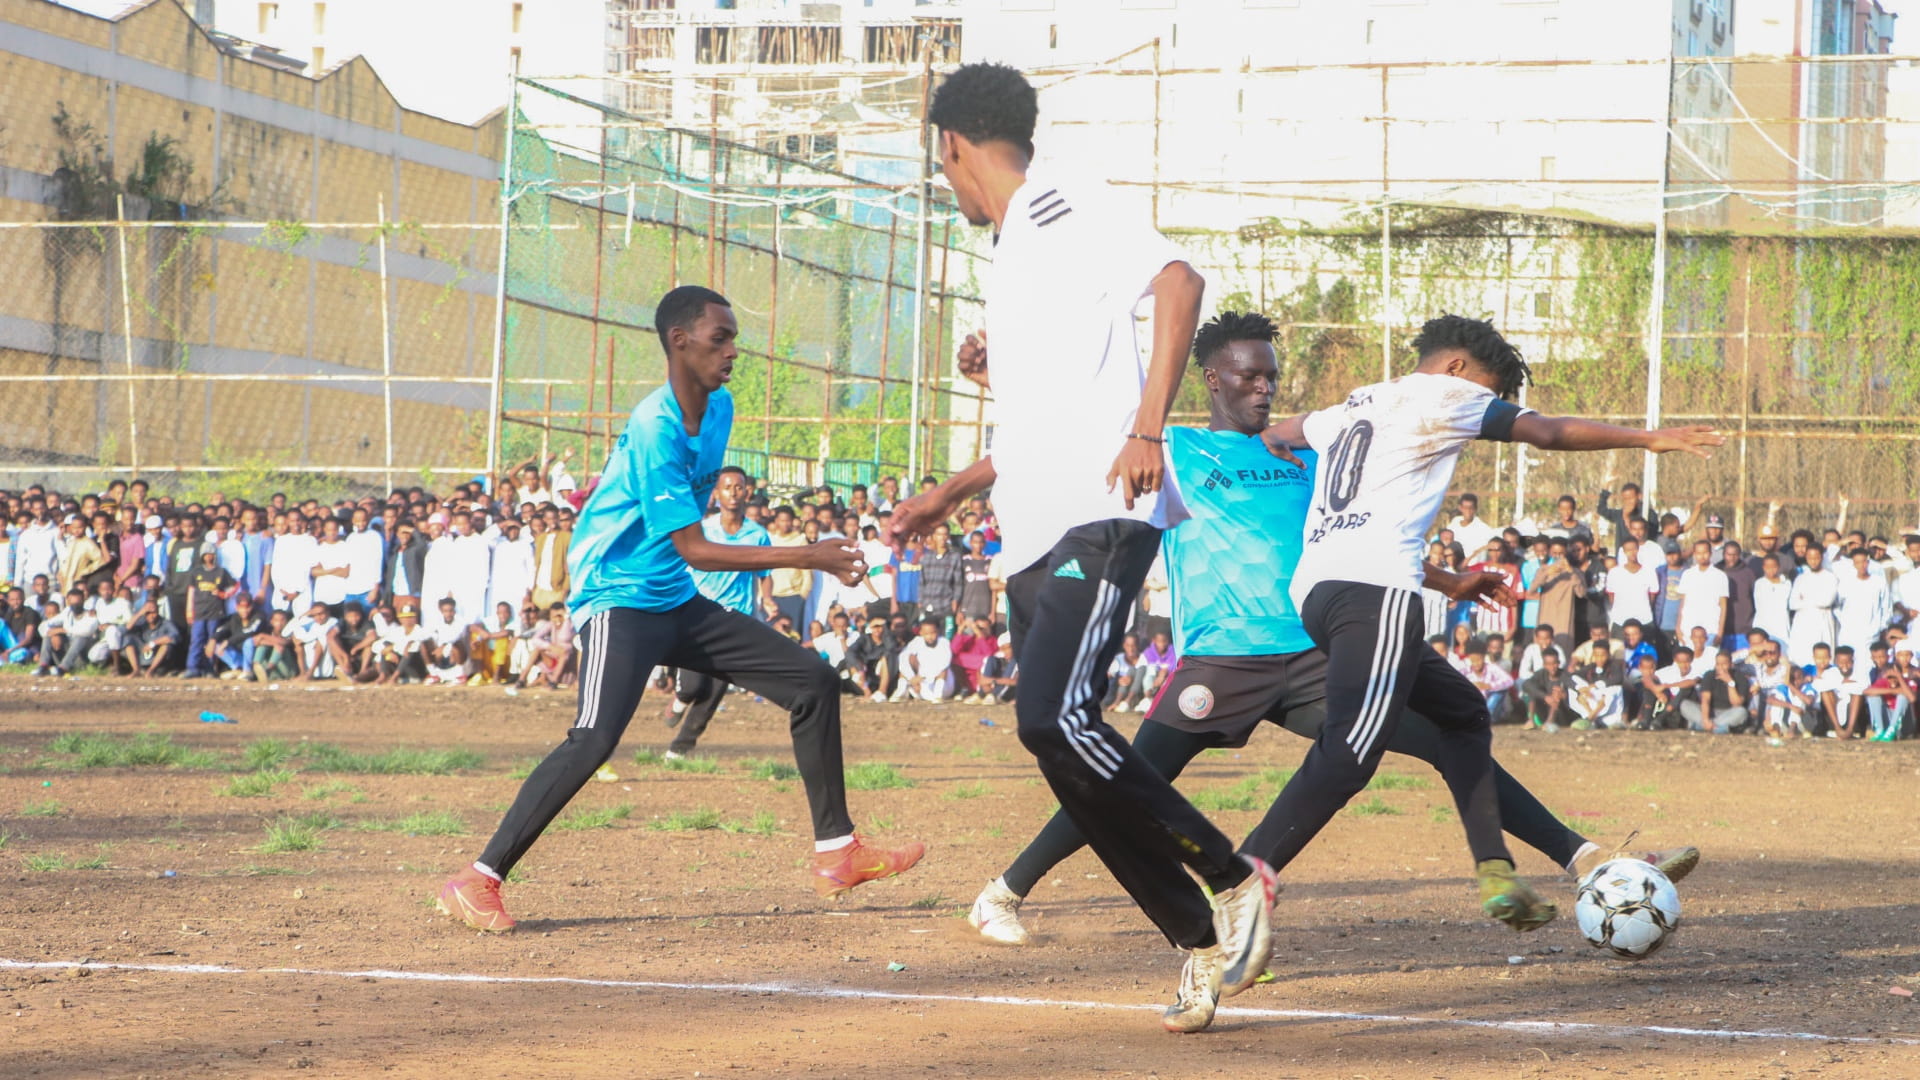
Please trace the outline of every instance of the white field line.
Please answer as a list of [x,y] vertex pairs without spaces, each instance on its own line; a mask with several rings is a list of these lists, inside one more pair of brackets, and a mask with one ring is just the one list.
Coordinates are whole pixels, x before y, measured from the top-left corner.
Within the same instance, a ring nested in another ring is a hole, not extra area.
[[[241,968],[221,965],[41,962],[0,959],[0,970],[65,970],[79,967],[95,971],[125,971],[177,975],[236,975],[297,976],[331,979],[364,979],[493,985],[566,985],[602,988],[685,992],[779,995],[826,1000],[870,1000],[932,1002],[1049,1009],[1072,1008],[1109,1011],[1159,1011],[1156,1005],[989,995],[980,996],[812,986],[782,983],[715,983],[596,979],[569,977],[531,977],[390,970],[335,970],[292,968]],[[1487,1020],[1447,1017],[1225,1006],[1218,1011],[1221,1017],[1259,1019],[1301,1019],[1343,1023],[1445,1026],[1520,1032],[1532,1035],[1630,1036],[1655,1035],[1723,1040],[1748,1039],[1890,1045],[1920,1045],[1920,1038],[1847,1036],[1795,1031],[1702,1029],[1653,1025],[1623,1025],[1552,1021]]]

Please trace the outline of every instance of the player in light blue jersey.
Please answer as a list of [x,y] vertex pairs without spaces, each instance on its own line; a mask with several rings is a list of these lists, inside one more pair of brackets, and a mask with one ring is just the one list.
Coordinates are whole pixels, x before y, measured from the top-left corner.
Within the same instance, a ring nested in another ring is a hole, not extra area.
[[480,931],[505,932],[515,925],[500,899],[500,883],[558,813],[610,757],[640,701],[652,668],[660,664],[730,679],[790,711],[790,738],[813,818],[815,889],[824,897],[910,868],[925,851],[920,843],[893,850],[870,846],[855,836],[845,800],[838,677],[819,657],[757,619],[700,595],[690,570],[753,573],[790,566],[823,571],[853,585],[866,573],[859,547],[842,541],[781,548],[715,543],[702,528],[703,512],[722,466],[732,423],[732,400],[724,386],[732,375],[738,326],[727,299],[709,289],[682,285],[662,297],[654,323],[666,355],[667,383],[637,404],[577,522],[567,564],[573,587],[569,605],[580,634],[579,713],[565,740],[531,772],[481,858],[446,882],[436,900],[441,910]]
[[[1317,461],[1311,450],[1298,451],[1302,467],[1271,456],[1258,434],[1266,427],[1278,369],[1271,342],[1276,328],[1264,315],[1223,313],[1196,334],[1195,355],[1210,393],[1210,428],[1168,430],[1169,473],[1192,515],[1163,538],[1163,556],[1174,595],[1174,620],[1181,659],[1132,741],[1137,751],[1171,779],[1205,749],[1243,746],[1263,721],[1314,739],[1325,716],[1325,657],[1308,636],[1288,592],[1300,556]],[[984,937],[1002,944],[1025,944],[1029,938],[1017,915],[1020,903],[1045,874],[1083,845],[1077,829],[1064,814],[1057,814],[1000,878],[988,884],[969,915]],[[1506,829],[1577,876],[1612,855],[1565,826],[1515,779],[1495,766],[1500,810]],[[1456,599],[1512,600],[1496,574],[1456,574],[1430,567],[1428,585]],[[1441,735],[1431,721],[1410,712],[1386,748],[1439,765]],[[1241,850],[1265,858],[1268,838],[1287,824],[1269,820],[1248,837]],[[1698,852],[1684,849],[1656,856],[1675,878],[1692,869]]]
[[[724,678],[682,668],[676,674],[675,693],[666,718],[667,726],[679,729],[664,757],[676,761],[691,753],[713,717],[731,684]],[[712,493],[716,512],[702,521],[702,532],[711,543],[736,546],[771,547],[771,537],[764,528],[744,517],[749,485],[744,471],[731,465],[721,468]],[[750,616],[772,607],[769,571],[712,571],[692,569],[692,577],[700,594],[729,610]]]

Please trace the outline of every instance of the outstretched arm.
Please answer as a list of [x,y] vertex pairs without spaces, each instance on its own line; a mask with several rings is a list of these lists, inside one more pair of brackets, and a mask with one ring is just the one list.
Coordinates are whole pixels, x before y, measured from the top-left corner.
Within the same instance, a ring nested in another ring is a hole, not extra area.
[[1712,448],[1724,444],[1725,436],[1711,427],[1695,425],[1653,430],[1634,429],[1575,417],[1549,417],[1534,413],[1523,413],[1514,420],[1511,432],[1512,441],[1523,442],[1543,449],[1561,451],[1591,451],[1621,449],[1641,449],[1656,453],[1684,451],[1703,457],[1710,456]]
[[931,491],[902,500],[894,508],[889,520],[887,540],[896,547],[916,541],[943,524],[966,499],[990,487],[997,477],[992,458],[988,456],[952,476]]

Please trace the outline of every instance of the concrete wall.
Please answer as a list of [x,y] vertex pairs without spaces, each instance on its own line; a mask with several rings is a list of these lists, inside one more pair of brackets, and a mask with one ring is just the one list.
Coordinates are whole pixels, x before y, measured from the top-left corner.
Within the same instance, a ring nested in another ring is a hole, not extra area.
[[[0,99],[8,105],[0,151],[0,222],[113,219],[113,191],[101,189],[82,207],[57,173],[64,159],[97,160],[122,187],[151,140],[172,140],[172,154],[188,169],[153,200],[129,198],[130,219],[371,224],[383,199],[389,219],[408,224],[389,233],[389,296],[395,374],[482,377],[489,374],[497,229],[420,229],[417,225],[496,223],[502,114],[470,127],[402,109],[364,59],[340,65],[317,79],[223,53],[173,0],[156,0],[110,21],[39,0],[0,0]],[[376,467],[386,460],[384,401],[379,382],[205,381],[194,374],[351,375],[382,372],[378,263],[373,228],[128,228],[132,368],[123,325],[118,230],[0,228],[0,376],[87,375],[88,382],[0,382],[0,471],[91,464],[125,468],[137,459],[142,468],[223,464],[222,458],[263,456],[283,465]],[[443,464],[488,398],[486,386],[428,383],[394,384],[394,460],[402,465]],[[126,383],[98,379],[129,372],[185,377],[136,383],[130,415]]]

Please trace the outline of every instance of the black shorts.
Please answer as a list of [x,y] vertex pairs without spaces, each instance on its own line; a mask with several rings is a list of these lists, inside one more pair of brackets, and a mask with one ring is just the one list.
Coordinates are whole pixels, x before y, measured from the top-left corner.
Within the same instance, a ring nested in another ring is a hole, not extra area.
[[1312,739],[1325,719],[1326,655],[1317,647],[1299,653],[1244,657],[1183,656],[1154,699],[1148,719],[1181,731],[1214,736],[1218,747],[1243,747],[1261,722],[1270,722]]

